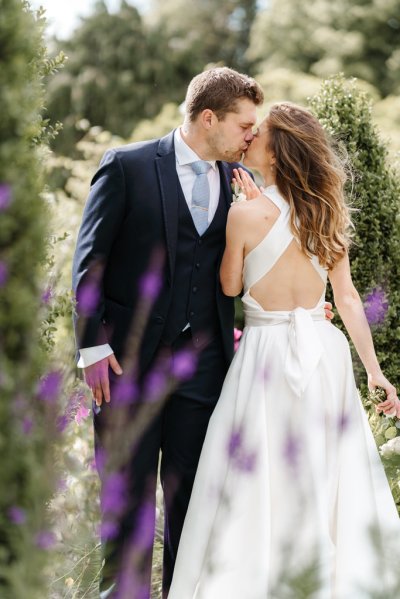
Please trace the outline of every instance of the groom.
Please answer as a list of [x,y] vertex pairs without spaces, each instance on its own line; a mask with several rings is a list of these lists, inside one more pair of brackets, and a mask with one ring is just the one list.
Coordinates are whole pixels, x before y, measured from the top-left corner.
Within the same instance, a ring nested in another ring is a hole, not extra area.
[[[96,404],[94,419],[97,451],[102,448],[102,438],[113,403],[113,384],[121,370],[120,364],[127,334],[138,303],[141,282],[148,268],[148,260],[155,248],[161,248],[165,255],[160,291],[151,311],[139,351],[139,379],[144,377],[161,351],[172,359],[184,347],[190,347],[198,356],[197,368],[192,377],[175,389],[160,413],[144,432],[130,463],[130,484],[129,511],[111,549],[110,542],[104,542],[105,562],[100,589],[102,598],[115,596],[115,582],[122,564],[124,543],[140,525],[140,507],[151,488],[151,501],[155,504],[155,483],[161,449],[161,480],[164,494],[165,518],[163,571],[163,596],[167,596],[172,577],[176,553],[207,425],[220,393],[223,381],[233,354],[233,300],[223,295],[219,282],[218,274],[225,243],[225,225],[232,198],[231,184],[232,172],[252,141],[257,107],[263,103],[263,91],[254,79],[225,67],[211,69],[196,76],[187,88],[185,124],[161,139],[128,145],[107,151],[93,180],[78,238],[73,268],[73,285],[77,298],[76,337],[86,381],[91,388]],[[85,290],[100,275],[99,302],[89,316],[83,309]],[[141,580],[147,590],[140,597],[150,597],[150,583],[152,552],[151,546],[141,567]],[[90,266],[100,258],[104,271],[94,270]]]

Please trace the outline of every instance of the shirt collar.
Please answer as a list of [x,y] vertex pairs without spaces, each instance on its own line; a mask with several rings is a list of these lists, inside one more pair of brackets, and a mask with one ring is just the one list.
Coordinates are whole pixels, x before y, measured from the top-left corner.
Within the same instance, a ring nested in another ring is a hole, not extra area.
[[[186,143],[183,139],[181,134],[179,126],[175,131],[174,136],[175,151],[176,159],[177,163],[181,166],[188,165],[192,163],[201,159]],[[207,161],[215,171],[217,169],[217,165],[215,160],[213,161]]]

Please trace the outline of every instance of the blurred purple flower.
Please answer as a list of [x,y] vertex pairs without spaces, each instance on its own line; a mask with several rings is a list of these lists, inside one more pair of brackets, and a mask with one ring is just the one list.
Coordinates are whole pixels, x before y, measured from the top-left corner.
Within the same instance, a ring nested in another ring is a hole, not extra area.
[[90,279],[78,289],[77,296],[77,305],[79,313],[86,317],[91,316],[95,311],[99,303],[100,297],[100,291],[98,282],[93,279]]
[[124,565],[119,575],[116,593],[112,595],[116,599],[149,599],[149,590],[147,584],[141,584],[137,571],[130,571],[129,567],[129,559],[126,559],[127,565]]
[[90,409],[86,407],[81,403],[75,415],[75,420],[78,425],[79,425],[88,417],[90,413]]
[[40,549],[47,550],[51,549],[55,544],[56,540],[55,535],[50,531],[44,530],[39,532],[38,532],[35,538],[35,542],[36,546],[40,548]]
[[180,380],[184,380],[188,379],[193,376],[196,370],[197,364],[197,355],[193,351],[187,350],[181,350],[174,355],[172,361],[172,375]]
[[142,504],[138,516],[138,523],[135,529],[135,533],[132,540],[132,547],[134,550],[145,551],[152,547],[154,541],[155,527],[155,505],[148,501]]
[[7,264],[3,261],[0,261],[0,288],[4,286],[6,283],[7,282],[9,273]]
[[107,461],[107,453],[105,449],[101,448],[96,448],[95,451],[95,465],[100,475],[104,472]]
[[128,404],[132,403],[137,399],[138,395],[138,389],[136,384],[131,380],[127,377],[123,377],[117,380],[113,393],[113,397],[115,401],[121,404]]
[[114,539],[118,536],[119,530],[119,526],[117,522],[113,521],[106,520],[101,523],[100,528],[100,535],[103,541],[104,540],[110,540]]
[[143,275],[140,281],[139,286],[141,295],[145,298],[150,300],[154,300],[158,295],[161,288],[162,283],[160,274],[158,272],[150,271]]
[[364,308],[366,316],[368,321],[371,325],[383,323],[388,309],[388,301],[385,292],[381,287],[377,287],[370,292],[366,297],[364,301]]
[[61,390],[62,376],[59,371],[54,371],[49,373],[44,377],[40,380],[38,393],[40,398],[44,401],[51,403],[56,402]]
[[240,450],[242,446],[242,434],[240,429],[237,430],[232,432],[232,433],[229,439],[228,448],[228,455],[230,458],[234,458],[238,453]]
[[350,420],[349,415],[345,413],[343,413],[339,416],[338,423],[338,429],[340,434],[344,433],[349,428]]
[[26,514],[25,510],[17,506],[13,506],[9,508],[8,514],[9,518],[12,523],[16,525],[21,525],[25,523],[26,519]]
[[43,303],[47,305],[51,300],[53,296],[53,290],[51,287],[47,287],[42,294],[41,298],[42,302]]
[[283,451],[283,456],[288,466],[297,471],[298,465],[298,461],[300,454],[301,446],[300,439],[296,437],[290,433],[285,440]]
[[144,387],[144,394],[146,401],[152,402],[157,400],[164,395],[167,387],[168,382],[165,373],[157,369],[155,369],[147,376]]
[[67,416],[66,414],[65,414],[58,417],[57,420],[56,426],[57,432],[62,433],[65,431],[70,421]]
[[102,511],[106,514],[114,514],[118,516],[124,511],[127,503],[127,480],[125,474],[115,472],[108,475],[102,486],[101,499],[101,503]]
[[0,187],[0,212],[5,211],[9,206],[11,202],[12,198],[12,194],[10,185],[1,182]]
[[233,467],[240,472],[247,473],[253,472],[256,464],[257,454],[255,451],[248,451],[244,446],[242,433],[241,429],[232,432],[230,436],[227,449],[229,458]]
[[65,479],[64,478],[60,478],[57,483],[56,487],[58,492],[63,492],[67,490],[67,483]]
[[25,416],[22,421],[22,427],[21,425],[22,431],[25,435],[29,435],[31,433],[33,426],[33,421],[30,417],[26,416]]

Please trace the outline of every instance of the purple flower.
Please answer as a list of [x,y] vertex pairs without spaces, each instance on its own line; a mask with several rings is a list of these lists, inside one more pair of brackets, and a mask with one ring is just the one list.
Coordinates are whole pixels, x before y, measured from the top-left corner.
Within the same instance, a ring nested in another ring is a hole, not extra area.
[[242,446],[242,434],[240,429],[237,430],[232,432],[232,433],[229,439],[228,448],[228,454],[230,458],[235,458],[240,450]]
[[58,492],[63,492],[67,490],[67,483],[65,479],[64,478],[60,478],[56,486]]
[[244,446],[242,433],[241,429],[234,430],[230,436],[227,449],[229,458],[232,465],[238,471],[245,473],[253,472],[255,467],[257,458],[257,452],[247,450]]
[[9,206],[11,202],[12,198],[11,187],[7,184],[3,183],[1,184],[0,185],[0,212],[5,211]]
[[141,583],[138,572],[132,569],[130,565],[129,559],[125,559],[128,565],[124,565],[119,575],[116,593],[117,594],[112,596],[116,599],[149,599],[149,591],[147,583]]
[[7,264],[3,261],[0,261],[0,288],[4,286],[6,283],[7,282],[9,273]]
[[100,292],[99,285],[96,280],[91,279],[84,284],[78,289],[77,296],[77,302],[78,310],[83,316],[88,317],[92,315],[95,311],[99,303],[100,297]]
[[138,389],[136,385],[130,380],[126,377],[118,379],[113,392],[113,396],[114,400],[122,404],[128,404],[132,403],[137,399],[138,393]]
[[284,444],[283,451],[283,456],[288,466],[295,470],[298,468],[298,460],[300,455],[301,445],[299,438],[295,437],[293,434],[289,434],[286,439]]
[[343,413],[339,416],[338,423],[338,429],[340,434],[344,433],[349,428],[350,420],[349,415],[345,413]]
[[51,300],[53,296],[53,290],[51,287],[47,287],[42,294],[41,298],[42,302],[43,303],[47,305]]
[[12,506],[8,511],[8,515],[11,522],[16,525],[21,525],[25,523],[26,519],[26,514],[25,510],[17,506]]
[[67,415],[65,414],[60,416],[57,419],[56,427],[58,432],[61,433],[63,433],[66,429],[70,421]]
[[102,511],[106,514],[111,514],[120,515],[125,509],[127,502],[127,482],[125,474],[115,472],[108,475],[108,476],[103,484],[101,498],[101,503]]
[[100,474],[104,472],[107,461],[107,452],[102,448],[96,448],[95,451],[95,466]]
[[81,403],[75,415],[75,420],[78,425],[79,425],[88,417],[90,413],[90,409],[87,408],[82,404]]
[[22,431],[25,435],[29,435],[31,433],[33,426],[33,420],[29,417],[25,416],[22,421]]
[[181,350],[174,355],[172,361],[172,375],[180,380],[184,380],[188,379],[193,376],[196,370],[197,364],[197,358],[196,354],[192,351],[186,350]]
[[383,289],[379,287],[377,287],[370,292],[366,297],[364,301],[364,308],[367,319],[370,325],[381,324],[384,320],[388,309],[388,301],[385,293]]
[[155,523],[155,508],[153,503],[149,502],[144,502],[141,507],[138,516],[138,523],[135,529],[135,533],[132,542],[132,546],[135,550],[144,551],[152,547],[154,541]]
[[38,394],[42,400],[50,403],[54,403],[57,399],[60,393],[61,388],[62,376],[59,371],[54,371],[49,373],[44,377],[40,381]]
[[144,274],[141,279],[139,285],[140,291],[142,296],[147,299],[152,300],[156,299],[162,286],[161,277],[158,272],[151,271]]
[[51,531],[44,530],[39,532],[38,532],[35,538],[35,542],[36,546],[40,548],[40,549],[47,550],[51,549],[54,545],[56,541],[55,536]]
[[100,530],[100,535],[103,540],[110,540],[114,539],[118,536],[119,530],[119,526],[117,522],[111,521],[106,520],[101,523]]
[[146,400],[150,402],[155,401],[161,397],[162,397],[166,390],[167,386],[167,378],[164,372],[156,369],[149,373],[147,377],[145,382],[144,393]]

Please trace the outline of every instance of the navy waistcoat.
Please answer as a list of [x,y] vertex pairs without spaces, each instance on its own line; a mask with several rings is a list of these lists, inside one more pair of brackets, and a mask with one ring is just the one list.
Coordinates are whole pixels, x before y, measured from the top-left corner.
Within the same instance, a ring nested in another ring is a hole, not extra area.
[[178,228],[178,235],[172,299],[166,320],[163,336],[164,343],[173,343],[188,322],[190,324],[194,345],[198,347],[202,344],[204,337],[209,338],[219,333],[219,322],[217,310],[216,293],[219,282],[218,274],[225,243],[225,233],[227,214],[228,209],[221,192],[217,209],[213,219],[209,226],[202,236],[198,234],[182,190],[178,183],[179,197]]

